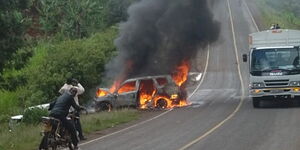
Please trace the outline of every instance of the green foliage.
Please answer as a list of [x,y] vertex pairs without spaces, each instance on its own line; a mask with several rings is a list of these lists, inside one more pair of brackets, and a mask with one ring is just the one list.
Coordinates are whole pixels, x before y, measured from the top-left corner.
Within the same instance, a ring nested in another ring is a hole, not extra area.
[[4,90],[0,90],[0,96],[1,94],[0,103],[0,122],[4,122],[9,120],[10,115],[19,113],[20,111],[19,104],[20,106],[19,99],[17,92],[6,91]]
[[16,126],[12,132],[9,132],[9,129],[4,124],[0,124],[2,132],[1,130],[0,133],[0,150],[30,150],[37,149],[38,147],[38,145],[42,137],[41,137],[40,133],[41,129],[39,126],[35,125],[31,125],[23,124],[22,123],[17,126]]
[[32,56],[33,52],[33,48],[31,47],[27,47],[20,49],[15,53],[12,56],[13,59],[12,59],[6,63],[5,67],[3,70],[2,80],[0,83],[0,88],[11,91],[16,89],[17,88],[22,85],[25,85],[26,81],[25,76],[24,78],[23,73],[21,70],[25,65],[30,57]]
[[[25,68],[18,70],[14,69],[5,71],[3,75],[7,81],[6,85],[12,85],[16,87],[22,87],[20,94],[26,100],[22,105],[29,106],[50,102],[58,96],[58,90],[65,83],[66,78],[73,77],[77,78],[86,89],[88,91],[101,82],[102,73],[104,72],[104,67],[111,57],[115,55],[115,49],[113,42],[117,34],[116,29],[112,28],[98,34],[93,35],[91,38],[78,40],[71,40],[54,43],[41,43],[36,47],[34,49],[34,55],[28,62]],[[88,95],[87,91],[86,95]]]
[[23,122],[25,122],[27,124],[37,124],[41,121],[41,117],[44,116],[48,116],[48,110],[46,109],[37,108],[34,108],[30,109],[26,109],[23,115]]
[[82,116],[81,119],[83,130],[86,133],[90,133],[96,131],[102,130],[106,128],[110,128],[118,125],[124,123],[126,123],[132,120],[136,120],[139,116],[138,112],[136,110],[124,109],[125,110],[120,110],[109,112],[103,112],[89,115],[85,116]]
[[42,25],[42,29],[49,35],[57,33],[62,33],[66,36],[72,38],[80,38],[85,37],[89,35],[94,32],[103,30],[109,26],[124,20],[127,16],[126,12],[127,8],[134,0],[64,0],[66,1],[58,0],[39,0],[35,7],[40,14],[40,24]]
[[284,28],[296,28],[300,29],[300,1],[298,0],[287,0],[283,1],[279,0],[257,0],[259,3],[260,8],[261,6],[261,10],[265,19],[265,21],[267,25],[268,26],[273,23],[277,23],[281,25]]
[[23,11],[27,9],[29,4],[27,0],[1,0],[0,3],[0,36],[0,71],[1,73],[3,67],[7,60],[9,60],[14,52],[24,44],[24,34],[28,26],[29,21],[26,17],[22,12]]
[[[59,32],[61,32],[70,37],[75,37],[79,38],[85,36],[87,33],[86,29],[87,29],[86,25],[94,25],[92,21],[95,17],[100,16],[99,12],[102,6],[98,5],[94,2],[87,1],[83,0],[68,0],[64,1],[58,0],[41,0],[38,9],[41,15],[40,22],[42,26],[44,31],[49,34]],[[100,2],[101,5],[101,1]]]
[[133,3],[138,1],[140,0],[106,0],[106,5],[103,10],[104,21],[106,25],[106,26],[110,26],[121,22],[126,20],[128,16],[127,11],[128,7]]
[[24,67],[30,57],[32,57],[33,53],[33,48],[28,46],[17,50],[16,53],[15,52],[12,56],[12,59],[7,63],[5,67],[8,68],[20,69]]
[[299,11],[300,5],[300,1],[298,0],[284,0],[286,1],[278,0],[265,0],[267,5],[273,8],[278,12],[284,12],[282,11],[290,12],[297,16],[299,16],[300,14],[300,9]]
[[[11,114],[14,112],[10,112],[11,108],[19,107],[24,108],[31,106],[49,102],[54,100],[58,95],[58,90],[65,83],[66,78],[73,77],[78,78],[81,84],[85,87],[87,92],[101,82],[102,73],[104,72],[104,66],[109,59],[115,54],[115,48],[113,44],[113,41],[117,34],[116,29],[111,28],[101,33],[96,34],[90,38],[78,40],[71,40],[51,43],[41,42],[35,47],[30,50],[22,49],[16,55],[16,57],[27,54],[26,50],[34,55],[28,60],[26,65],[20,63],[25,61],[21,59],[20,60],[16,59],[13,66],[24,65],[25,67],[21,69],[14,67],[5,70],[3,74],[3,78],[5,81],[2,86],[11,91],[6,91],[0,92],[1,99],[0,100],[0,113],[7,114]],[[86,97],[88,97],[90,93],[86,92]],[[8,118],[5,116],[1,118]]]
[[0,107],[1,113],[7,113],[9,110],[18,105],[17,101],[18,97],[17,96],[14,92],[6,91],[0,91],[1,98],[0,101]]
[[[58,96],[58,90],[63,84],[68,77],[73,77],[78,78],[86,90],[84,98],[90,96],[89,90],[92,89],[101,82],[104,66],[112,56],[116,53],[113,41],[117,34],[116,29],[110,27],[127,19],[127,9],[129,5],[138,0],[69,0],[65,1],[57,0],[5,0],[0,2],[0,68],[0,122],[7,119],[10,115],[19,113],[21,109],[31,106],[52,101]],[[29,46],[28,41],[31,37],[37,30],[40,35],[45,35],[41,32],[44,32],[46,36]],[[69,40],[79,38],[81,40]]]
[[[37,149],[42,137],[40,134],[41,126],[34,124],[25,124],[21,123],[20,125],[16,126],[12,132],[9,131],[7,124],[0,124],[1,128],[0,129],[0,150],[30,150]],[[88,133],[101,130],[103,129],[112,127],[130,121],[135,120],[140,116],[136,110],[123,110],[119,111],[115,111],[110,113],[100,113],[88,115],[81,115],[81,122],[84,129],[83,129],[85,133]],[[101,122],[101,125],[95,123],[94,125],[95,121]]]
[[17,70],[13,68],[12,69],[6,70],[4,70],[5,74],[3,76],[4,81],[1,83],[1,87],[7,90],[16,90],[17,87],[18,89],[18,87],[26,84],[26,80],[24,76],[23,77],[23,72],[21,70]]
[[0,2],[0,10],[1,10],[5,11],[13,9],[23,10],[29,7],[30,3],[30,0],[6,0],[8,1],[3,0],[1,1]]

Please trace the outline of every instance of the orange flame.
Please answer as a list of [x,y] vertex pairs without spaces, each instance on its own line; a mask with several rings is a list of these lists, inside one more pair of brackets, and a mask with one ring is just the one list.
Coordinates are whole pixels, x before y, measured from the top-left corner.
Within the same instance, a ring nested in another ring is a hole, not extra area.
[[185,100],[181,100],[179,104],[178,103],[177,107],[181,107],[189,105],[187,104],[189,103]]
[[173,73],[172,77],[175,83],[179,86],[181,86],[188,78],[188,73],[190,69],[190,65],[188,61],[186,60],[185,60],[175,69],[177,70]]
[[109,93],[106,91],[102,90],[99,88],[96,93],[96,96],[99,97],[105,96]]
[[157,106],[158,100],[161,100],[162,99],[166,101],[167,103],[167,107],[165,108],[171,109],[169,108],[179,107],[183,107],[188,105],[187,101],[184,99],[180,100],[179,103],[173,103],[175,102],[171,99],[165,96],[157,96],[159,97],[155,97],[154,102],[155,106]]
[[142,82],[141,83],[139,90],[140,91],[139,95],[140,93],[139,100],[139,106],[141,109],[145,109],[148,108],[148,107],[153,105],[153,101],[152,101],[154,94],[155,96],[156,90],[156,88],[155,90],[154,84],[152,80],[146,80]]
[[[175,95],[157,94],[155,89],[151,83],[144,83],[139,90],[140,91],[139,102],[139,106],[141,109],[145,109],[149,107],[156,107],[159,105],[164,105],[163,108],[168,108],[166,109],[177,107],[182,107],[188,105],[187,101],[185,96],[181,95],[180,96],[176,94]],[[187,81],[188,77],[188,73],[190,68],[189,62],[185,59],[176,69],[172,75],[172,77],[177,86],[179,86],[181,90],[185,90],[183,84]],[[186,91],[181,91],[181,93],[183,93]],[[161,104],[158,103],[163,103]]]
[[152,94],[148,94],[145,92],[140,92],[140,98],[139,96],[140,106],[138,106],[142,109],[144,109],[148,108],[148,105],[152,105],[154,103],[151,101],[153,96],[155,92],[154,90]]
[[[141,82],[139,89],[135,89],[135,84],[130,84],[136,82],[129,82],[122,85],[121,85],[125,78],[125,76],[121,76],[116,80],[115,80],[109,91],[111,93],[118,92],[119,94],[130,91],[137,90],[139,91],[138,103],[140,109],[145,109],[158,106],[159,101],[162,100],[164,101],[163,104],[167,105],[163,108],[167,108],[182,107],[188,105],[187,101],[186,100],[186,96],[180,96],[176,94],[174,95],[158,94],[156,89],[152,80],[147,81],[147,80]],[[175,70],[172,74],[172,78],[176,85],[180,87],[181,93],[185,93],[185,88],[184,83],[187,81],[188,77],[188,73],[190,69],[190,66],[189,61],[185,60],[182,63],[177,66]],[[99,89],[97,92],[97,96],[104,96],[108,94],[108,92]],[[158,81],[160,86],[164,85],[167,81],[161,80],[163,81]],[[128,68],[132,67],[132,63],[128,61],[127,68]]]
[[109,91],[112,93],[116,91],[116,89],[120,86],[121,82],[120,80],[116,80],[116,82],[115,80]]
[[129,83],[124,83],[126,84],[122,85],[122,87],[118,89],[117,93],[120,94],[127,92],[134,91],[136,90],[135,83],[136,82],[127,82]]
[[158,101],[162,99],[166,101],[167,103],[166,109],[167,108],[173,108],[174,106],[172,103],[173,101],[165,96],[157,96],[156,98],[155,96],[154,103],[156,107],[158,105]]
[[123,70],[121,74],[119,74],[119,77],[118,75],[117,80],[115,80],[109,91],[112,93],[116,91],[121,85],[121,83],[127,78],[126,74],[127,75],[129,71],[130,73],[131,68],[132,70],[133,62],[130,60],[126,62],[125,67],[126,69]]

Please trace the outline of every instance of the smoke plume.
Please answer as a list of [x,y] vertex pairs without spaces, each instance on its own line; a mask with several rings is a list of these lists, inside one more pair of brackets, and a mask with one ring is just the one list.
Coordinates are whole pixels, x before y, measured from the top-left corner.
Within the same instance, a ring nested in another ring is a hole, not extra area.
[[120,31],[119,36],[115,41],[115,45],[117,46],[118,56],[115,58],[106,66],[107,70],[107,76],[115,78],[127,78],[145,75],[151,75],[170,74],[178,64],[179,64],[184,60],[189,60],[196,55],[200,47],[204,47],[208,44],[217,40],[219,33],[219,24],[212,19],[213,17],[208,7],[207,0],[142,0],[129,7],[128,12],[129,16],[128,20],[120,25]]

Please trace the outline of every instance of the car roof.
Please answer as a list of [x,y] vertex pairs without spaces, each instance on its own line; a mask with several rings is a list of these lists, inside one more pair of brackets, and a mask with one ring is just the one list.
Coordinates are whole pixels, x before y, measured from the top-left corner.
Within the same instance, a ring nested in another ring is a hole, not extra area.
[[134,78],[128,79],[123,82],[127,82],[141,80],[149,79],[162,78],[168,78],[172,76],[168,75],[157,75],[155,76],[146,76]]

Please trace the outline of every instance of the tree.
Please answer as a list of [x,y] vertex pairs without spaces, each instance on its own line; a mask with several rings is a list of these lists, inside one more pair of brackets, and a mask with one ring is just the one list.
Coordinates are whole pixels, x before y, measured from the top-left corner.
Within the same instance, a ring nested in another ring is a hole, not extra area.
[[9,60],[14,52],[24,44],[24,35],[28,26],[28,21],[27,17],[22,13],[27,10],[29,6],[29,1],[27,0],[1,0],[0,3],[0,57],[0,73],[3,69],[3,67],[5,63]]
[[57,33],[61,33],[66,36],[74,39],[79,38],[86,37],[96,32],[105,30],[106,28],[111,26],[122,21],[126,20],[127,16],[127,9],[129,5],[138,0],[34,0],[38,2],[36,2],[34,7],[38,10],[40,18],[40,23],[44,32],[48,35],[52,35]]
[[[25,103],[28,105],[40,104],[48,102],[54,99],[58,95],[58,91],[68,77],[74,77],[79,79],[80,83],[85,87],[86,91],[90,90],[100,83],[104,70],[104,66],[115,53],[115,49],[113,42],[116,36],[116,29],[111,28],[101,33],[96,34],[86,39],[69,40],[57,43],[38,45],[35,50],[35,54],[29,61],[28,65],[20,71],[22,75],[21,76],[17,74],[19,78],[24,78],[26,81],[25,85],[20,85],[29,90],[24,90],[22,96],[24,96],[27,102]],[[86,96],[90,96],[88,92],[86,92]]]
[[92,29],[96,27],[100,28],[103,20],[102,17],[101,12],[105,3],[105,0],[39,0],[36,6],[35,6],[39,13],[40,17],[40,23],[44,32],[48,35],[56,34],[57,33],[61,33],[68,37],[73,38],[80,38],[85,37],[89,34],[93,32],[90,30],[95,31]]

